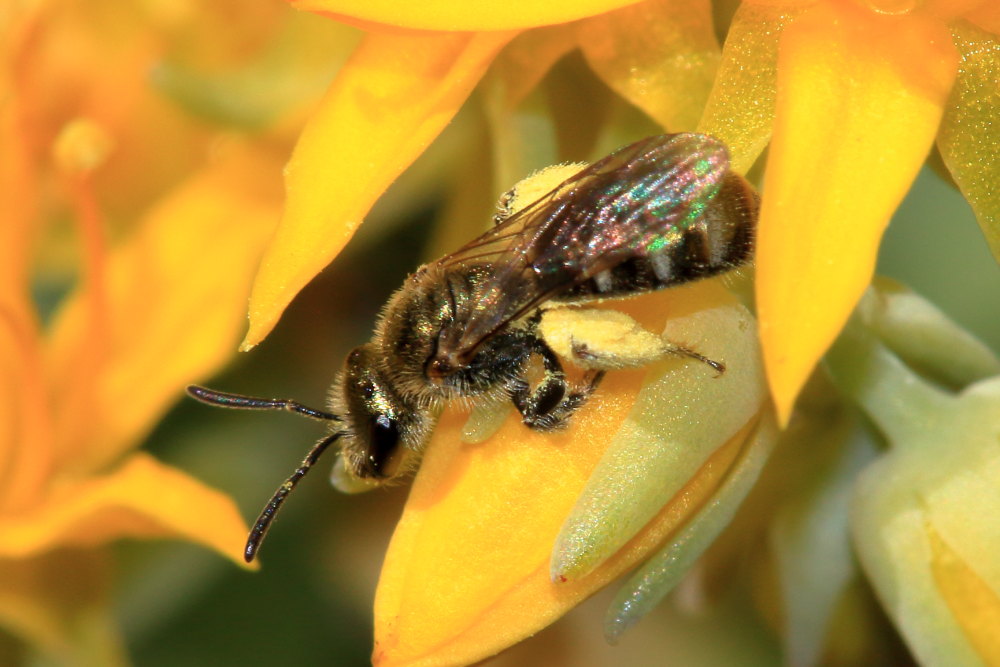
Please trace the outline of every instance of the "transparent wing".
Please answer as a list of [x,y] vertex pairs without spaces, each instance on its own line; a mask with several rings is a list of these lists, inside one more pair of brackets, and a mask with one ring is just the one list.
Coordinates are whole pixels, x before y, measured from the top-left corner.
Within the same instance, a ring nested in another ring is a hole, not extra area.
[[647,138],[618,150],[574,175],[548,194],[524,208],[451,255],[438,260],[442,268],[477,265],[485,276],[467,310],[440,332],[437,357],[465,364],[484,340],[537,305],[629,259],[646,256],[678,241],[686,230],[697,222],[718,190],[729,167],[727,149],[712,137],[696,134],[675,134]]

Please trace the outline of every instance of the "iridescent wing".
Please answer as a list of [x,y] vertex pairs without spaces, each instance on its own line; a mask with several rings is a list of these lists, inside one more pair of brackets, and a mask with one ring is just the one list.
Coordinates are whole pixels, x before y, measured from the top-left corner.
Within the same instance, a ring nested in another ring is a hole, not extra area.
[[631,259],[644,258],[680,242],[686,231],[696,224],[705,224],[704,214],[730,167],[726,148],[712,137],[696,134],[677,134],[651,137],[624,147],[577,173],[543,197],[512,215],[460,250],[438,261],[444,269],[466,266],[489,267],[474,299],[440,334],[436,358],[447,362],[446,367],[467,363],[482,342],[541,303],[555,297]]

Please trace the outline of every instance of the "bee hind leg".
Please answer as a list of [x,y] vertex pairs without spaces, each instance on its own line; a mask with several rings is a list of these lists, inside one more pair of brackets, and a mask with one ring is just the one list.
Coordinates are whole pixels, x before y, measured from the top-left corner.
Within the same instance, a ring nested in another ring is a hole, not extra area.
[[708,365],[719,376],[725,372],[725,365],[688,348],[669,341],[645,328],[627,314],[615,310],[569,307],[556,307],[543,312],[536,329],[549,348],[582,368],[602,370],[616,370],[641,367],[670,356],[686,357]]
[[566,377],[558,357],[541,339],[535,339],[535,350],[542,358],[544,370],[544,377],[533,390],[525,380],[518,380],[511,393],[512,402],[521,414],[524,424],[533,429],[541,431],[556,430],[565,426],[569,417],[586,402],[604,376],[604,370],[591,370],[586,373],[582,382],[578,385],[571,385]]

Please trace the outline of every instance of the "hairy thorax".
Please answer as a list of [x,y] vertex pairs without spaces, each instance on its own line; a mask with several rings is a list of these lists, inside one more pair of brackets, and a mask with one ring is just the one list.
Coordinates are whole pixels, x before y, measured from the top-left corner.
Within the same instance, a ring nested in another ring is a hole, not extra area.
[[502,393],[513,380],[518,377],[531,352],[523,329],[517,324],[508,326],[488,338],[465,355],[455,354],[446,346],[472,317],[476,310],[484,306],[483,289],[492,267],[484,264],[444,268],[436,265],[424,266],[409,277],[403,287],[390,298],[377,326],[375,338],[383,355],[383,372],[397,390],[409,400],[425,405],[494,392]]

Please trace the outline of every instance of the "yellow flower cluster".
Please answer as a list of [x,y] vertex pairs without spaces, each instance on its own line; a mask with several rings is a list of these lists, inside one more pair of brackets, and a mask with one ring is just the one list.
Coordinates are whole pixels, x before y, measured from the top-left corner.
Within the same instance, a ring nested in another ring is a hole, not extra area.
[[[75,655],[81,634],[110,660],[121,660],[109,623],[88,612],[104,603],[103,588],[84,600],[47,594],[60,583],[67,554],[100,570],[104,543],[120,537],[183,537],[236,557],[246,528],[227,498],[134,449],[187,384],[219,370],[236,346],[248,295],[250,322],[242,350],[265,339],[295,295],[342,250],[385,189],[419,157],[475,94],[492,150],[474,179],[464,164],[438,240],[471,238],[468,195],[492,177],[499,192],[532,169],[569,158],[594,157],[643,133],[699,131],[726,142],[734,170],[760,177],[762,194],[753,298],[711,281],[613,306],[711,357],[742,360],[719,379],[706,379],[704,368],[669,361],[646,369],[610,373],[594,400],[558,435],[532,433],[512,417],[487,439],[470,447],[466,412],[450,407],[440,419],[389,549],[376,599],[374,661],[381,665],[452,665],[480,661],[537,632],[610,581],[632,572],[610,611],[604,632],[613,640],[665,596],[702,555],[705,569],[726,561],[740,524],[771,532],[788,660],[805,665],[820,660],[841,595],[860,576],[850,546],[891,619],[918,660],[945,665],[1000,661],[992,626],[1000,614],[1000,527],[992,498],[998,481],[996,357],[922,300],[893,284],[869,290],[882,232],[929,154],[935,150],[976,215],[994,255],[1000,256],[1000,6],[993,0],[744,0],[730,17],[708,0],[484,0],[477,3],[292,0],[292,6],[327,17],[278,18],[277,9],[225,2],[214,9],[151,1],[127,8],[106,0],[80,6],[67,0],[18,3],[0,17],[0,200],[6,203],[0,234],[0,468],[6,481],[0,499],[0,624],[57,658]],[[820,453],[808,473],[820,481],[780,499],[754,482],[777,473],[766,462],[805,458],[813,442]],[[560,77],[559,68],[574,57],[590,78]],[[38,294],[55,286],[59,299],[51,317]],[[764,509],[724,531],[743,505]],[[364,36],[344,61],[357,27]],[[321,100],[315,92],[337,71]]]
[[[368,35],[336,80],[303,134],[286,173],[288,199],[281,224],[255,281],[245,350],[264,338],[294,294],[340,251],[380,192],[435,138],[477,86],[482,90],[495,148],[494,174],[502,179],[526,163],[538,137],[519,134],[517,115],[556,60],[578,48],[594,75],[668,131],[697,129],[727,142],[735,169],[746,171],[760,159],[764,170],[755,291],[763,364],[779,424],[788,423],[800,391],[856,306],[873,275],[877,248],[889,219],[935,144],[956,183],[972,206],[995,253],[1000,253],[1000,221],[997,78],[1000,67],[1000,14],[990,1],[745,0],[734,13],[721,51],[716,42],[708,1],[478,3],[475,11],[447,0],[403,8],[396,3],[366,3],[364,9],[336,0],[300,0],[295,6],[363,25]],[[460,448],[458,423],[443,418],[389,553],[376,606],[376,660],[381,664],[455,664],[480,659],[544,626],[570,604],[623,571],[630,538],[668,546],[630,584],[608,628],[612,636],[663,595],[691,557],[674,553],[691,540],[682,527],[699,525],[694,508],[664,534],[652,526],[655,512],[637,511],[624,523],[606,504],[611,497],[635,498],[641,483],[624,493],[610,460],[628,450],[606,445],[618,432],[582,414],[572,434],[598,433],[603,458],[552,462],[541,452],[519,454],[531,437],[498,435],[477,451]],[[739,470],[756,449],[720,465],[730,431],[696,459],[709,469]],[[669,513],[670,499],[687,498],[680,486],[665,484],[663,494],[642,502]],[[563,471],[550,498],[542,482],[555,468],[581,470],[574,484]],[[509,506],[528,487],[539,502],[519,512]],[[712,488],[711,475],[688,470],[688,478]],[[521,533],[531,542],[491,553]],[[635,406],[624,387],[614,395]],[[714,535],[720,528],[701,528],[698,536]],[[755,436],[741,430],[740,441],[753,442]],[[661,452],[656,460],[676,462]]]
[[[800,390],[851,314],[873,276],[876,252],[886,225],[935,143],[956,183],[973,206],[995,253],[998,249],[998,113],[996,78],[1000,68],[1000,13],[988,2],[872,2],[844,0],[745,1],[734,14],[722,50],[716,45],[709,2],[478,3],[475,11],[445,0],[402,9],[395,3],[366,3],[364,10],[338,0],[301,0],[297,7],[362,24],[369,33],[333,85],[301,139],[286,174],[289,202],[255,283],[245,350],[263,339],[293,295],[343,247],[374,200],[444,127],[477,85],[482,89],[496,146],[495,171],[503,178],[533,148],[516,130],[516,115],[556,60],[578,48],[597,77],[668,131],[697,129],[725,140],[737,170],[749,170],[767,147],[757,254],[756,299],[764,366],[779,423],[787,423]],[[677,501],[694,503],[665,529],[654,512],[631,512],[623,526],[612,499],[642,497],[642,482],[626,488],[612,461],[639,454],[608,441],[623,433],[584,413],[573,428],[574,450],[586,451],[587,433],[599,433],[601,458],[562,459],[512,425],[474,451],[460,446],[461,418],[443,417],[389,552],[376,604],[376,661],[380,664],[458,664],[478,660],[541,628],[574,602],[632,566],[629,538],[666,548],[629,583],[607,628],[612,637],[665,593],[701,547],[682,547],[717,532],[702,510],[739,483],[739,472],[770,445],[753,446],[758,428],[716,435],[708,454],[694,454],[704,471],[686,470],[694,489],[665,482],[663,493],[640,502],[669,514]],[[813,644],[797,651],[815,654],[824,632],[813,627]],[[918,655],[921,631],[903,628]],[[745,448],[740,456],[722,444],[734,436]],[[716,489],[712,470],[731,477]],[[516,507],[530,487],[531,509]],[[635,406],[624,386],[613,395]],[[677,462],[660,451],[649,459]],[[753,382],[728,396],[746,395]],[[688,414],[703,430],[707,421]]]

